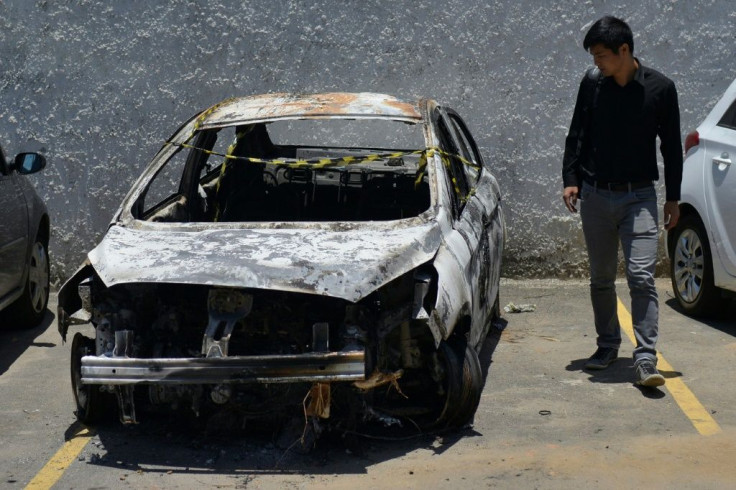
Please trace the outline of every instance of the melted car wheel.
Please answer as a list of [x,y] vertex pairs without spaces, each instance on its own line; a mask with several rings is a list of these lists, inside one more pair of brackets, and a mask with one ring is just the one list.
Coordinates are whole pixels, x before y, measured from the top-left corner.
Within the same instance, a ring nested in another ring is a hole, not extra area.
[[78,332],[73,337],[71,349],[71,373],[72,387],[76,405],[75,415],[79,421],[87,425],[99,422],[109,417],[113,408],[111,396],[100,393],[98,385],[83,385],[81,379],[81,358],[87,355],[94,354],[95,350],[95,344],[94,340],[87,337]]
[[364,420],[378,420],[396,436],[396,426],[412,431],[430,432],[461,428],[471,423],[478,406],[483,386],[483,377],[477,353],[467,342],[464,336],[457,336],[441,342],[436,350],[426,357],[422,368],[405,369],[402,375],[385,387],[371,391],[368,403],[372,408],[368,414],[364,414]]
[[456,337],[440,343],[439,354],[445,373],[445,390],[446,394],[443,410],[433,426],[440,429],[448,428],[450,429],[461,428],[471,423],[478,407],[483,386],[482,372],[478,356],[475,350],[469,345],[464,337]]

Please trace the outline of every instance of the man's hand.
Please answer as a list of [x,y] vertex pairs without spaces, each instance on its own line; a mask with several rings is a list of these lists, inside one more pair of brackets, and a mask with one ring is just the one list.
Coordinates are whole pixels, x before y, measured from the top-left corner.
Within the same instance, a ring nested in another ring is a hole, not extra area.
[[679,206],[677,201],[666,201],[663,208],[664,225],[664,229],[669,230],[675,227],[679,221],[680,213]]
[[571,186],[569,187],[565,187],[563,193],[563,200],[568,210],[572,213],[576,213],[577,211],[576,205],[579,193],[579,187],[575,186]]

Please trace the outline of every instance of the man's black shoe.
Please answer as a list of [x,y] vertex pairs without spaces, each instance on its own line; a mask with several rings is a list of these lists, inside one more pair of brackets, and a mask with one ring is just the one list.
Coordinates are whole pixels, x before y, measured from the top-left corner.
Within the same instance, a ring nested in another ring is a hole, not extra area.
[[584,367],[591,370],[601,370],[606,368],[618,358],[618,349],[607,347],[599,347],[586,363]]
[[636,383],[641,386],[652,387],[657,387],[665,384],[665,379],[657,370],[653,362],[647,360],[639,363],[636,367],[636,372],[638,379]]

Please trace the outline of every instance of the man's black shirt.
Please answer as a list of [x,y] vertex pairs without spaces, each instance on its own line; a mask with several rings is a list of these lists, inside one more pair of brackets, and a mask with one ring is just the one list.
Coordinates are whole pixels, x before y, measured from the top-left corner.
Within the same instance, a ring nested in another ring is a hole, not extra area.
[[[612,77],[603,78],[595,102],[585,99],[594,93],[587,84],[596,83],[586,76],[581,83],[570,129],[566,141],[563,163],[563,181],[565,187],[582,185],[581,179],[602,182],[634,182],[659,179],[656,157],[656,136],[660,137],[664,165],[666,196],[667,201],[679,201],[683,159],[681,143],[679,109],[676,88],[672,81],[660,73],[640,63],[632,81],[623,87],[619,86]],[[578,139],[581,129],[584,135],[582,149],[578,158],[577,151]],[[583,116],[583,109],[589,105],[589,128],[582,128],[587,118]]]

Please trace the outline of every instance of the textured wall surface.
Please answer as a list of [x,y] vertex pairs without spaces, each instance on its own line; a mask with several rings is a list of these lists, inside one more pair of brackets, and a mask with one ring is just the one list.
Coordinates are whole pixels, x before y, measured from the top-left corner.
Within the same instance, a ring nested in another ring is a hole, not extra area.
[[42,151],[50,161],[46,171],[30,177],[51,211],[53,227],[51,247],[54,277],[66,278],[100,237],[126,190],[166,138],[191,115],[226,97],[267,92],[373,91],[413,98],[426,95],[454,108],[465,118],[504,188],[509,236],[505,276],[584,276],[585,256],[578,217],[569,215],[562,204],[560,170],[562,149],[579,80],[591,60],[581,47],[583,35],[595,19],[610,13],[627,19],[635,33],[635,53],[642,62],[670,76],[679,88],[683,135],[695,128],[736,75],[733,56],[736,16],[733,0],[572,1],[520,0],[437,0],[399,1],[355,0],[275,1],[271,0],[65,1],[0,0],[0,141],[9,156],[21,151]]

